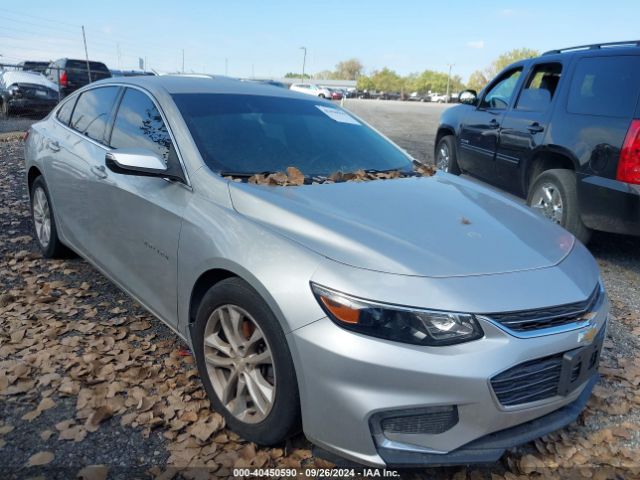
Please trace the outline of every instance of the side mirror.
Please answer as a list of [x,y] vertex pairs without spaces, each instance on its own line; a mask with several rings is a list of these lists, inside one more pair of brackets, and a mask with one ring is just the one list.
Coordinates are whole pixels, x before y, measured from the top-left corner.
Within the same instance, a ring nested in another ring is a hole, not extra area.
[[177,165],[177,158],[175,162],[170,162],[169,168],[165,163],[158,155],[150,150],[143,148],[124,148],[105,153],[105,164],[112,172],[125,175],[157,177],[174,180],[182,183],[187,184],[187,181],[182,170],[179,166],[172,167],[171,164]]
[[477,91],[473,90],[469,89],[470,90],[465,90],[459,94],[459,102],[465,104],[472,105],[476,105],[478,101]]

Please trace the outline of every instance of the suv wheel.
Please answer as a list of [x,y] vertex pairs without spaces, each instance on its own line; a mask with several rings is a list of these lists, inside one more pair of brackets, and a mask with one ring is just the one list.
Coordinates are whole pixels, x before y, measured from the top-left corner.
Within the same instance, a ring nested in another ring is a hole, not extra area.
[[440,170],[457,175],[461,173],[459,166],[458,167],[454,138],[451,134],[446,136],[442,137],[437,146],[435,152],[435,166]]
[[45,258],[64,258],[70,256],[71,252],[60,240],[58,236],[56,224],[47,187],[43,177],[39,176],[33,182],[30,193],[31,199],[31,208],[32,218],[38,244],[42,253]]
[[282,442],[300,429],[300,409],[298,388],[294,367],[284,334],[277,320],[268,306],[255,290],[239,278],[229,278],[218,283],[207,292],[200,305],[192,331],[192,341],[198,369],[206,391],[215,409],[224,415],[227,425],[246,439],[262,445],[271,445]]
[[575,173],[571,170],[565,169],[552,169],[544,172],[538,176],[530,187],[527,202],[530,207],[540,214],[565,228],[585,244],[589,241],[591,230],[585,226],[581,219],[578,207],[578,203]]

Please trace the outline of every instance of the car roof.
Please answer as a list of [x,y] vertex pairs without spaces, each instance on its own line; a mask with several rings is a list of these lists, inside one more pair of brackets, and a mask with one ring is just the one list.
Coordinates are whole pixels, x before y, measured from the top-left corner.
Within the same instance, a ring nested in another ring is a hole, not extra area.
[[164,75],[153,76],[119,77],[101,80],[92,84],[96,86],[110,84],[129,85],[141,87],[153,93],[165,92],[171,94],[188,94],[192,93],[213,94],[238,94],[293,98],[309,100],[309,96],[279,87],[263,83],[242,81],[238,79],[221,76]]

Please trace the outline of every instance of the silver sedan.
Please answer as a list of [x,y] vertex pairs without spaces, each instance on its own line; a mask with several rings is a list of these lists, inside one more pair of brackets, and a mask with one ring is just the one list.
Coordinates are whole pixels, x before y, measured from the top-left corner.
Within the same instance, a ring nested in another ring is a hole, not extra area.
[[594,259],[573,236],[549,221],[483,187],[445,173],[421,176],[412,157],[356,117],[326,101],[267,85],[225,79],[169,76],[122,78],[97,82],[68,96],[46,119],[31,126],[26,143],[26,168],[36,234],[44,256],[56,257],[73,249],[191,344],[205,388],[215,409],[224,414],[228,425],[247,439],[262,444],[278,443],[300,430],[323,451],[371,466],[419,466],[494,461],[508,448],[561,427],[576,418],[594,386],[609,308]]

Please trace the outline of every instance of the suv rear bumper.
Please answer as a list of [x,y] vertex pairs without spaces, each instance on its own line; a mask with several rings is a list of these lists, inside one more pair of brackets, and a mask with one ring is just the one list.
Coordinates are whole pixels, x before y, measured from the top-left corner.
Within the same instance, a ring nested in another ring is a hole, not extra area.
[[633,185],[597,176],[579,177],[578,189],[581,217],[586,226],[592,229],[615,233],[635,235],[640,236],[640,185]]

